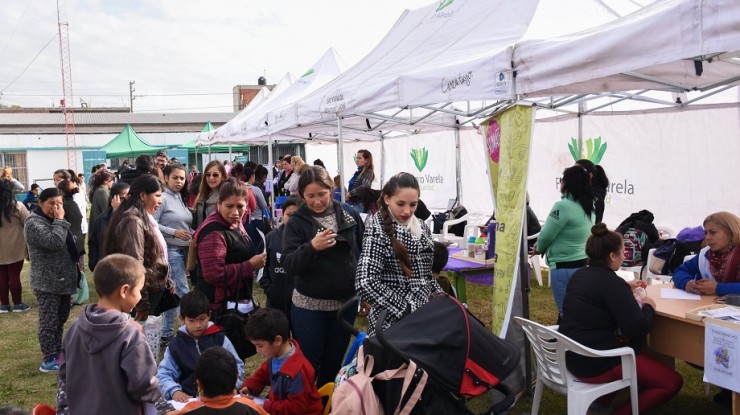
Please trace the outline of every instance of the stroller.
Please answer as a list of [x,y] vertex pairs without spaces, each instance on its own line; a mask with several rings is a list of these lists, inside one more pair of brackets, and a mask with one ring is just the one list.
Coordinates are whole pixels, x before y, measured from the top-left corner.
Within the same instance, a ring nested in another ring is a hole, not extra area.
[[[500,381],[513,372],[519,363],[521,352],[515,345],[494,335],[479,321],[470,315],[465,307],[455,299],[446,295],[436,295],[426,304],[384,331],[381,329],[388,312],[381,312],[376,327],[376,336],[365,339],[362,347],[365,355],[373,356],[375,363],[371,375],[397,368],[411,360],[416,364],[417,372],[427,372],[428,379],[419,399],[410,414],[471,414],[465,404],[467,400],[477,397],[493,388],[504,395],[503,400],[490,408],[485,414],[495,414],[505,412],[515,403],[515,396]],[[401,396],[403,382],[402,378],[373,382],[373,388],[386,414],[393,414],[396,409],[406,403],[415,390],[411,387]]]

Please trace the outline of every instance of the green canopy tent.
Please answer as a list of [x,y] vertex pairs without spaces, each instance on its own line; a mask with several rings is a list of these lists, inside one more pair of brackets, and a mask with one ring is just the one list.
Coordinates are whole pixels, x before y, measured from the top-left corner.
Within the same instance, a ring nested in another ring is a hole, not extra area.
[[[185,149],[188,151],[190,163],[197,163],[198,159],[197,154],[199,153],[203,154],[212,153],[245,153],[250,151],[250,145],[235,145],[221,144],[217,145],[196,147],[196,139],[194,138],[180,146],[176,147],[178,149]],[[215,129],[210,121],[208,121],[201,132],[207,132]]]
[[166,146],[153,146],[145,142],[134,130],[129,123],[119,134],[99,150],[106,152],[106,158],[132,158],[142,154],[149,154],[153,156],[158,150],[166,149]]

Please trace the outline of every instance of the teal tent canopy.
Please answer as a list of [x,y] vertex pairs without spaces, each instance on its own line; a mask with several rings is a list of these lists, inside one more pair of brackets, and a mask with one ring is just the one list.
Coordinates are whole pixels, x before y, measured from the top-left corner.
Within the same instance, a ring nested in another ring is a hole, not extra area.
[[165,149],[168,147],[158,146],[153,146],[145,142],[128,123],[125,128],[114,138],[99,150],[106,151],[106,158],[131,158],[143,154],[149,154],[153,156],[159,150]]

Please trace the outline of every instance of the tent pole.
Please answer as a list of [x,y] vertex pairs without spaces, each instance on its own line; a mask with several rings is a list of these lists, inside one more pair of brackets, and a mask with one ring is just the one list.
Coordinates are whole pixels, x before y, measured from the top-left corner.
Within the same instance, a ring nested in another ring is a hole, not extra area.
[[212,161],[211,145],[209,143],[208,150],[208,160],[209,162]]
[[343,118],[338,116],[337,115],[338,137],[338,165],[340,180],[340,184],[343,188],[340,188],[341,199],[341,203],[346,203],[346,194],[343,189],[344,177],[343,170],[344,172],[343,161],[343,131],[342,127],[343,123]]
[[459,125],[455,125],[455,134],[456,164],[456,199],[459,205],[462,201],[462,197],[461,170],[461,157],[460,136]]
[[386,169],[384,161],[385,159],[385,149],[384,136],[381,131],[380,133],[381,153],[380,165],[381,169],[380,180],[380,185],[381,189],[384,186],[385,172]]
[[583,152],[583,118],[585,110],[585,105],[583,101],[578,102],[578,146],[579,156],[578,154],[579,160],[582,156]]
[[[273,167],[274,167],[272,150],[273,144],[271,134],[267,134],[268,140],[268,174],[270,186],[270,194],[272,197],[272,201],[274,201],[276,196],[273,193],[275,188],[274,184],[274,180],[275,180]],[[274,202],[270,203],[271,211],[271,218],[275,218],[275,206]]]
[[232,145],[233,144],[229,143],[229,148],[228,146],[229,152],[228,160],[231,164],[233,159],[232,156]]

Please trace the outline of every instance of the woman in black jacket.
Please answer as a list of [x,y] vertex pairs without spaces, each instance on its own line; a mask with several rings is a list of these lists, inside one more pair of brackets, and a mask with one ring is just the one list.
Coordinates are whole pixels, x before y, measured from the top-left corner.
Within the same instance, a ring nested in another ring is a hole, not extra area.
[[292,304],[292,297],[295,286],[295,277],[287,273],[282,263],[283,243],[283,234],[290,218],[298,209],[302,203],[300,199],[293,197],[288,197],[282,205],[282,213],[281,221],[277,228],[267,234],[265,240],[267,256],[263,275],[259,282],[267,297],[267,306],[271,308],[275,308],[284,312],[290,321]]
[[70,230],[75,239],[75,243],[79,260],[80,269],[82,270],[84,265],[82,261],[82,257],[85,253],[85,236],[82,231],[82,224],[85,218],[78,205],[73,199],[74,195],[80,191],[75,183],[70,180],[64,179],[56,186],[63,193],[63,208],[65,212],[65,220],[71,224]]
[[121,202],[127,198],[130,186],[128,183],[120,181],[112,186],[109,193],[108,204],[108,208],[91,222],[90,231],[88,237],[88,268],[93,271],[97,263],[101,258],[102,244],[106,229],[111,218],[115,210],[120,206]]
[[[337,312],[343,303],[355,295],[354,281],[364,227],[356,210],[332,200],[333,183],[326,170],[320,167],[312,166],[302,172],[298,183],[299,193],[305,201],[289,221],[283,234],[283,248],[282,263],[287,273],[296,276],[291,314],[295,337],[300,343],[304,354],[314,367],[318,386],[333,381],[339,369],[351,335],[337,321]],[[354,324],[356,312],[344,317],[350,325]]]
[[[683,382],[681,376],[674,370],[664,365],[641,351],[641,347],[650,331],[656,303],[647,296],[637,301],[632,291],[637,288],[639,281],[627,282],[616,274],[624,258],[624,249],[621,235],[607,229],[605,224],[600,223],[592,226],[592,234],[586,243],[586,253],[589,258],[589,265],[576,271],[569,281],[563,305],[563,317],[558,331],[585,346],[598,350],[606,350],[629,346],[635,349],[639,403],[639,412],[643,413],[662,404],[679,392]],[[622,378],[621,358],[591,358],[567,352],[566,363],[569,371],[585,383],[605,383]],[[631,410],[629,402],[615,409],[614,414],[628,414]]]

